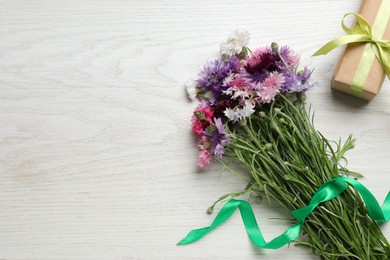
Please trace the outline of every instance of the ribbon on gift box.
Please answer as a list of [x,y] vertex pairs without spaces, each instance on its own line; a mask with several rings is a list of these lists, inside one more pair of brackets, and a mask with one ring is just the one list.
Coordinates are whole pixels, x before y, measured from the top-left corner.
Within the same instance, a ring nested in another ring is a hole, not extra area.
[[365,203],[367,208],[368,214],[372,219],[378,222],[385,222],[390,220],[390,191],[388,194],[382,206],[382,208],[371,192],[363,185],[355,179],[344,177],[337,177],[327,182],[320,187],[313,196],[308,206],[291,211],[291,214],[297,219],[297,223],[293,225],[281,235],[267,243],[264,238],[259,228],[250,204],[245,201],[232,199],[227,202],[220,211],[211,225],[207,227],[190,231],[186,237],[177,244],[182,245],[189,244],[198,240],[228,219],[234,213],[237,208],[239,209],[247,232],[251,240],[256,246],[267,249],[277,249],[289,243],[297,238],[300,234],[306,218],[312,213],[319,204],[334,199],[351,186],[355,188],[359,192]]
[[[390,18],[390,0],[383,0],[372,28],[370,25],[362,15],[355,13],[349,13],[345,14],[342,20],[342,28],[348,35],[332,40],[319,49],[313,56],[325,55],[334,49],[342,45],[352,43],[368,43],[365,47],[357,68],[355,72],[351,87],[356,96],[360,96],[363,90],[370,72],[370,69],[375,58],[379,61],[387,76],[390,80],[390,40],[386,40],[382,39]],[[344,21],[347,16],[354,16],[356,19],[356,23],[354,27],[350,28],[345,25]]]

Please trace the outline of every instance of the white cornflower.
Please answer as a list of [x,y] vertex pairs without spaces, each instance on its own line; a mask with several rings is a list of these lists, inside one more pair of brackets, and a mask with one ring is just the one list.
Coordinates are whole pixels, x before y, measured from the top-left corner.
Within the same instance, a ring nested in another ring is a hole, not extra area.
[[243,99],[249,98],[249,95],[247,91],[243,90],[239,90],[234,87],[227,88],[229,89],[223,91],[224,94],[232,97],[230,98],[235,100],[239,98],[245,100]]
[[235,88],[231,87],[226,90],[222,91],[222,92],[226,95],[232,96],[234,93],[234,89]]
[[190,79],[188,80],[184,83],[186,91],[188,95],[189,99],[193,100],[192,101],[196,100],[197,93],[196,88],[195,81],[192,79]]
[[220,45],[220,55],[230,57],[241,52],[243,47],[248,45],[250,38],[250,34],[247,30],[243,29],[236,29],[236,30],[232,32],[227,40]]
[[240,99],[244,99],[249,98],[249,95],[247,91],[242,90],[238,90],[233,94],[232,99],[234,99],[235,100],[239,98]]
[[231,83],[234,78],[236,74],[232,73],[230,73],[223,81],[223,82],[222,86],[226,86]]
[[248,117],[255,112],[254,110],[254,106],[250,101],[246,101],[244,106],[242,108],[238,108],[234,110],[229,108],[225,109],[224,113],[227,118],[231,121],[235,122],[246,118]]
[[254,106],[250,101],[246,101],[244,106],[243,107],[240,112],[241,112],[240,117],[241,115],[241,119],[248,117],[255,112],[254,107]]
[[226,108],[224,112],[224,115],[231,121],[235,122],[239,120],[239,116],[237,112],[237,111],[234,110],[229,108]]

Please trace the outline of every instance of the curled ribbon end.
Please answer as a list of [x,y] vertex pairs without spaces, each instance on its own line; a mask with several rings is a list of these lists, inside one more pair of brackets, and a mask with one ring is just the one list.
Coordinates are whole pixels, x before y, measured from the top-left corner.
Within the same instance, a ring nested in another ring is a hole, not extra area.
[[185,245],[190,244],[196,241],[197,240],[189,240],[188,237],[187,235],[187,237],[178,242],[177,245]]
[[338,196],[350,186],[354,187],[361,195],[367,207],[368,213],[372,220],[379,222],[385,222],[390,220],[390,191],[382,206],[380,206],[375,198],[368,189],[361,184],[357,180],[345,177],[337,177],[327,182],[320,187],[313,196],[311,201],[307,206],[294,210],[290,212],[298,221],[284,232],[283,234],[275,238],[271,241],[267,243],[264,239],[256,221],[254,214],[249,203],[245,201],[232,199],[226,203],[217,216],[210,227],[193,230],[183,239],[176,245],[183,245],[190,244],[198,240],[215,228],[227,220],[237,208],[239,208],[245,227],[250,238],[256,246],[267,249],[277,249],[295,240],[299,236],[306,217],[312,213],[319,204],[333,199]]

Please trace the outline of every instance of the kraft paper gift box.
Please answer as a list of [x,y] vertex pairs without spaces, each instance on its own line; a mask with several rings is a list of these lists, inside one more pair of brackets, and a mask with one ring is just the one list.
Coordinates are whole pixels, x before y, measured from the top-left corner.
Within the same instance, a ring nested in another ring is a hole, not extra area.
[[[344,54],[341,58],[338,65],[331,84],[332,88],[366,100],[371,100],[378,94],[386,76],[384,69],[375,56],[372,44],[370,43],[352,43],[348,44]],[[377,39],[390,39],[390,24],[389,20],[390,12],[390,0],[367,0],[363,2],[359,13],[367,20],[367,22],[371,25],[373,37]]]

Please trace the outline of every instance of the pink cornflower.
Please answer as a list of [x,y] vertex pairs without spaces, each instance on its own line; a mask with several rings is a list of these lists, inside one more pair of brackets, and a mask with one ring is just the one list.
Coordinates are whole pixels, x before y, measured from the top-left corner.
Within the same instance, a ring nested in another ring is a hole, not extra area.
[[266,46],[258,48],[256,50],[252,52],[250,56],[246,59],[242,61],[242,66],[245,67],[256,67],[262,60],[263,55],[266,53],[271,53],[272,49],[271,46]]
[[234,77],[234,78],[231,82],[231,84],[235,89],[240,90],[244,90],[246,86],[246,85],[245,81],[241,78],[239,74]]
[[280,89],[280,88],[284,82],[284,77],[281,73],[273,72],[269,74],[269,76],[262,82],[257,84],[256,88],[256,92],[259,98],[261,103],[269,103],[273,101],[277,93],[279,93]]
[[208,168],[211,162],[211,152],[203,146],[201,145],[199,145],[199,152],[198,156],[197,165],[201,168],[205,169]]
[[297,54],[291,51],[289,55],[288,54],[287,62],[291,68],[293,68],[297,67],[300,60],[300,55]]
[[200,137],[201,136],[203,135],[203,125],[201,121],[202,120],[200,120],[193,114],[191,118],[192,125],[192,129],[195,134]]
[[213,109],[210,107],[206,107],[202,109],[201,112],[203,112],[205,117],[205,120],[210,124],[212,124],[214,113]]
[[252,90],[241,76],[240,74],[236,74],[232,79],[229,84],[232,86],[222,93],[231,96],[231,99],[236,100],[238,99],[240,102],[245,100],[249,98],[250,95],[252,95]]

